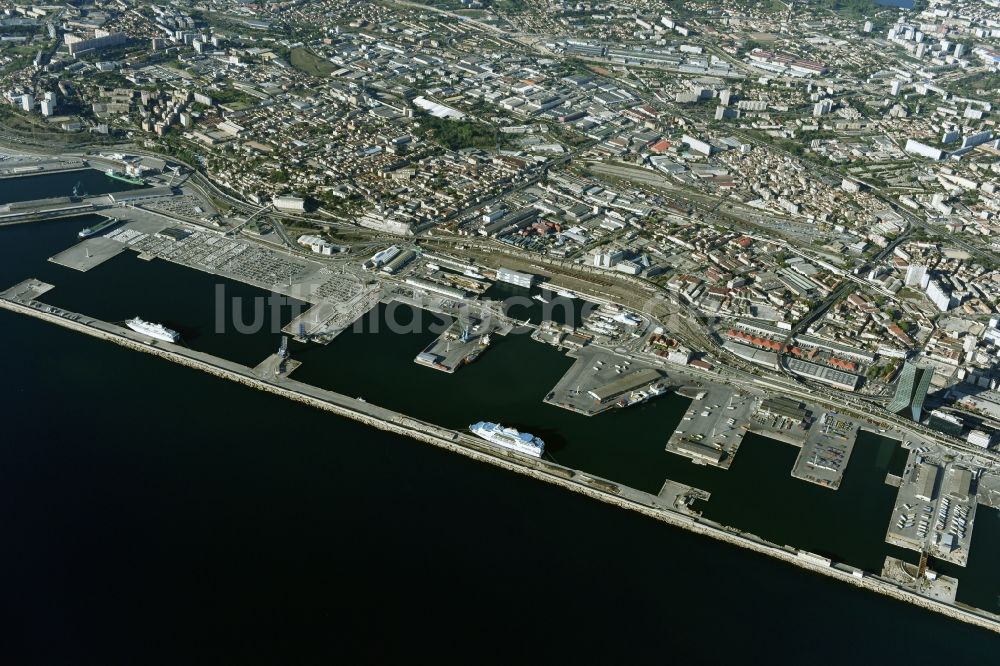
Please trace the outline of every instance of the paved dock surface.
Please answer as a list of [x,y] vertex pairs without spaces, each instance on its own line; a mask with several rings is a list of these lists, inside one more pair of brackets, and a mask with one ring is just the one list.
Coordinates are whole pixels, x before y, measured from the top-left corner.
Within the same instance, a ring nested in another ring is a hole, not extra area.
[[[628,358],[598,346],[588,346],[570,352],[566,355],[574,359],[574,363],[545,398],[546,403],[585,415],[592,416],[616,407],[619,400],[631,393],[631,389],[615,395],[603,402],[598,401],[591,392],[599,390],[643,371],[655,369],[652,365]],[[657,371],[657,378],[652,381],[643,382],[643,386],[667,381],[662,372]]]
[[0,299],[27,304],[34,301],[47,292],[54,288],[54,285],[33,278],[24,281],[7,289],[0,293]]
[[919,575],[919,566],[890,556],[885,561],[881,574],[885,578],[896,581],[902,586],[945,603],[954,604],[957,596],[958,582],[956,578],[936,574],[931,570],[927,570],[923,576]]
[[886,536],[886,543],[919,552],[923,551],[939,559],[965,566],[969,555],[978,500],[973,488],[979,469],[968,461],[956,460],[936,447],[920,447],[909,452]]
[[381,285],[365,286],[351,276],[342,274],[328,277],[324,284],[327,288],[323,292],[322,299],[294,318],[281,330],[301,340],[306,340],[327,344],[377,306],[382,296]]
[[808,425],[800,420],[777,414],[769,413],[759,408],[750,418],[748,428],[750,432],[783,442],[798,447],[803,447],[808,433]]
[[995,471],[982,474],[978,480],[977,489],[977,501],[982,505],[1000,510],[1000,471]]
[[725,469],[730,467],[746,432],[749,418],[756,408],[758,400],[753,396],[720,385],[709,385],[693,390],[684,390],[694,396],[677,429],[669,437],[665,447],[666,451],[687,457],[696,463],[713,465]]
[[673,508],[679,511],[688,512],[699,516],[701,512],[692,506],[695,501],[708,502],[711,496],[709,492],[667,479],[663,485],[657,496],[662,504]]
[[88,238],[49,258],[49,261],[78,271],[85,272],[118,255],[126,249],[126,245],[104,236]]
[[808,430],[806,438],[793,467],[792,476],[834,490],[838,489],[841,483],[857,438],[860,424],[857,420],[831,411],[823,411]]
[[475,361],[481,353],[485,353],[492,342],[494,333],[485,322],[474,319],[456,319],[434,340],[418,353],[414,360],[418,364],[448,373],[453,373],[464,365]]
[[269,356],[252,370],[254,376],[266,381],[279,381],[286,378],[297,368],[301,365],[301,362],[295,359],[283,357],[276,353]]
[[88,168],[86,161],[81,158],[48,158],[40,159],[32,154],[23,156],[14,156],[0,162],[0,179],[13,178],[80,170]]

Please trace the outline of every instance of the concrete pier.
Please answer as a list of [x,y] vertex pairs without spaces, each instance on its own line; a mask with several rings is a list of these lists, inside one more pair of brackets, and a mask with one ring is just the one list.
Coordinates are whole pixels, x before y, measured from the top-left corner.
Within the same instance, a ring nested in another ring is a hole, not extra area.
[[892,516],[886,535],[886,542],[904,548],[927,553],[939,559],[965,566],[969,555],[978,499],[972,485],[980,473],[979,468],[969,461],[955,460],[941,449],[922,447],[920,451],[911,450],[902,476]]
[[309,341],[327,344],[379,304],[382,293],[379,285],[362,290],[361,285],[347,277],[328,278],[326,284],[330,285],[334,295],[324,295],[323,299],[291,320],[282,330],[300,341]]
[[575,359],[574,363],[544,399],[546,403],[588,416],[596,415],[616,407],[622,398],[627,398],[635,390],[666,382],[662,372],[642,363],[596,346],[588,346],[570,352],[566,355]]
[[976,494],[978,503],[984,506],[1000,510],[1000,473],[996,472],[988,473],[983,474],[978,478]]
[[267,381],[279,381],[286,378],[297,368],[301,365],[300,361],[289,358],[282,358],[279,354],[275,353],[270,355],[253,369],[253,374],[260,379]]
[[0,226],[4,226],[59,219],[89,214],[101,209],[92,201],[81,201],[77,202],[69,201],[68,202],[43,204],[40,208],[36,209],[10,211],[9,206],[6,210],[0,209]]
[[51,174],[81,170],[89,168],[87,162],[81,158],[41,159],[30,157],[16,157],[0,163],[0,179],[8,179],[29,176]]
[[96,236],[85,240],[49,258],[49,261],[78,271],[85,272],[123,252],[126,248],[125,244],[104,236]]
[[29,279],[18,284],[4,291],[0,296],[0,298],[7,299],[13,302],[30,303],[54,288],[54,285],[35,279]]
[[250,368],[174,344],[150,339],[124,328],[50,306],[35,300],[35,296],[52,287],[36,280],[29,280],[0,293],[0,307],[150,354],[248,386],[294,400],[389,431],[547,482],[598,500],[640,513],[668,524],[770,556],[790,564],[984,628],[1000,633],[1000,616],[977,609],[958,606],[904,586],[897,581],[787,546],[781,546],[668,505],[658,497],[546,461],[535,459],[492,446],[470,435],[446,429],[352,398],[304,384],[288,377],[278,382],[261,379]]
[[793,467],[792,476],[834,490],[838,489],[841,483],[855,444],[860,425],[856,419],[840,415],[832,411],[826,411],[821,413],[816,422],[812,424]]
[[666,451],[687,457],[697,464],[708,464],[726,469],[730,467],[747,430],[746,424],[757,405],[756,398],[719,385],[710,385],[696,390],[682,390],[686,394],[694,396],[677,429],[670,436],[665,447]]
[[667,479],[656,497],[665,505],[682,512],[700,516],[701,512],[692,506],[695,501],[707,502],[710,498],[709,492]]
[[534,328],[532,324],[513,319],[503,314],[500,306],[495,303],[471,298],[460,300],[440,296],[404,285],[395,284],[386,288],[389,292],[382,302],[388,305],[395,302],[441,316],[445,320],[450,319],[473,318],[481,322],[481,330],[491,330],[496,334],[503,336],[515,331],[524,332]]
[[456,319],[446,330],[419,353],[414,360],[418,364],[448,373],[453,373],[465,364],[475,361],[478,356],[486,351],[492,341],[491,328],[484,328],[484,322],[473,319],[464,320]]
[[885,578],[895,581],[903,587],[923,594],[948,604],[956,603],[958,580],[952,577],[940,575],[928,569],[924,575],[920,575],[919,566],[905,562],[897,558],[889,556],[885,561],[881,574]]

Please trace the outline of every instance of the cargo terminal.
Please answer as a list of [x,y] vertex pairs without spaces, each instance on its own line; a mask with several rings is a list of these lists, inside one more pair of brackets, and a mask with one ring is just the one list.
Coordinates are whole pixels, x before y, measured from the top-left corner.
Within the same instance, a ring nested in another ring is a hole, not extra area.
[[920,552],[964,567],[967,563],[978,502],[976,492],[981,472],[975,465],[963,460],[953,460],[936,446],[926,446],[910,450],[902,476],[888,479],[900,486],[886,536],[886,543]]
[[615,407],[620,400],[633,392],[662,384],[663,377],[662,373],[650,367],[593,346],[588,346],[568,352],[568,356],[575,359],[574,363],[545,398],[546,403],[589,416],[599,414]]
[[480,320],[472,318],[464,319],[458,318],[447,329],[415,357],[415,363],[448,373],[453,373],[463,365],[474,362],[491,344],[492,328]]
[[732,462],[747,430],[747,422],[757,406],[757,398],[720,385],[710,385],[704,388],[683,388],[678,390],[679,395],[691,395],[692,401],[676,430],[670,434],[665,447],[666,451],[690,458],[695,463],[712,465],[728,469]]
[[821,413],[809,429],[793,467],[792,476],[834,490],[838,489],[845,473],[859,431],[860,423],[855,419],[830,411],[826,411]]

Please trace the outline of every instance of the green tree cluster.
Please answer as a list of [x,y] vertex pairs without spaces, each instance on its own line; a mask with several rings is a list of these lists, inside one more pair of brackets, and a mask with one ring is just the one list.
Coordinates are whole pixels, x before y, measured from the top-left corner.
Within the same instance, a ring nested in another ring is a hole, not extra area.
[[[415,129],[419,136],[432,139],[439,144],[451,150],[459,150],[465,148],[476,148],[489,150],[495,147],[499,132],[493,126],[474,121],[441,119],[427,114],[420,114],[418,118],[419,126]],[[500,134],[501,142],[504,135]]]

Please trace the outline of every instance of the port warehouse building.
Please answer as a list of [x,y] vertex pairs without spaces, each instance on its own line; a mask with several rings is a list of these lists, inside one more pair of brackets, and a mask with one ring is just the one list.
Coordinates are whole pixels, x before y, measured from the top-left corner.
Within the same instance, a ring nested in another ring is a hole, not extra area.
[[694,458],[708,461],[718,465],[722,461],[723,451],[703,444],[685,439],[676,445],[677,452],[690,456]]
[[456,259],[439,254],[427,252],[422,252],[421,256],[424,261],[447,267],[453,270],[462,272],[469,271],[478,273],[478,268],[472,264],[466,263]]
[[856,390],[860,382],[860,376],[818,364],[790,357],[787,362],[789,370],[797,374],[832,385],[836,387],[852,391]]
[[514,271],[504,267],[500,267],[497,272],[497,280],[503,282],[527,288],[532,287],[537,279],[536,275]]
[[599,402],[603,404],[627,393],[648,385],[660,379],[660,373],[650,368],[636,371],[600,387],[588,391],[589,395]]
[[[803,334],[795,335],[794,341],[797,345],[805,347],[812,347],[862,363],[870,364],[874,361],[876,356],[874,353],[814,336]],[[733,328],[752,334],[781,339],[788,335],[788,331],[777,327],[757,322],[742,320],[733,323]]]
[[466,295],[465,291],[420,278],[408,277],[405,281],[408,285],[443,296],[459,300],[464,299]]
[[770,414],[800,421],[804,420],[808,416],[808,412],[799,401],[793,399],[786,396],[776,396],[767,398],[761,403],[760,410]]

